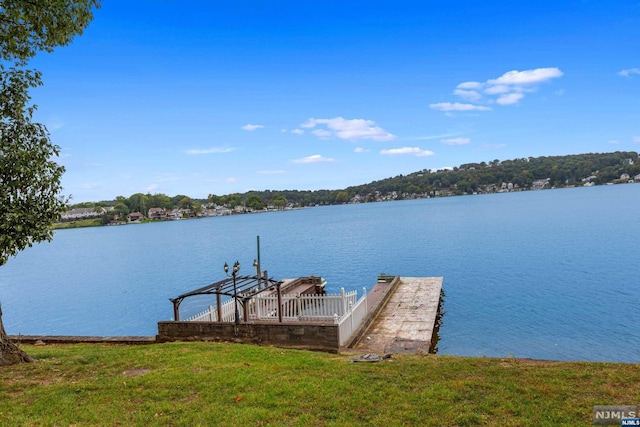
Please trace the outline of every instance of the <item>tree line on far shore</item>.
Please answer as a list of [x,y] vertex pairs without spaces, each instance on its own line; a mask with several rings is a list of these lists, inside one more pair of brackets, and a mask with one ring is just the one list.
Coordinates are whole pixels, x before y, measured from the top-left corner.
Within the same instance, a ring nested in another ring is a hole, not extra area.
[[599,185],[640,180],[640,163],[636,152],[617,152],[611,153],[592,153],[575,155],[521,158],[510,160],[463,164],[452,169],[434,170],[426,169],[412,173],[338,190],[313,190],[253,191],[223,195],[210,194],[205,200],[182,195],[170,196],[163,194],[149,194],[137,193],[127,197],[119,196],[113,201],[88,202],[73,205],[69,208],[113,207],[113,212],[126,216],[131,212],[140,212],[146,216],[150,208],[177,209],[189,209],[199,215],[206,207],[223,206],[234,209],[240,206],[249,211],[258,211],[266,209],[283,209],[287,207],[300,207],[414,198],[433,197],[505,191],[518,191],[542,188],[558,188],[587,185]]

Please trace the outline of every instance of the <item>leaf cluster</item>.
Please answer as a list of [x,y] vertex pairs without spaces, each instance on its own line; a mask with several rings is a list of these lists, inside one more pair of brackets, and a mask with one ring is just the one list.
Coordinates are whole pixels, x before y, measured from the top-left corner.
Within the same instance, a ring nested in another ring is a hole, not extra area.
[[60,180],[65,168],[51,160],[59,154],[59,147],[50,143],[49,134],[45,126],[31,120],[36,107],[28,105],[29,99],[28,89],[40,84],[40,74],[28,70],[12,69],[7,70],[0,66],[0,187],[2,191],[0,195],[0,265],[4,264],[9,257],[35,242],[51,239],[52,233],[49,225],[58,218],[60,211],[65,207],[65,200],[57,195],[62,190]]
[[33,121],[36,105],[30,105],[29,90],[42,84],[40,71],[26,69],[27,62],[39,51],[52,51],[55,47],[68,44],[76,35],[81,34],[93,16],[93,9],[99,6],[99,0],[0,0],[0,265],[6,263],[8,258],[34,243],[52,238],[51,224],[57,219],[67,202],[61,195],[61,177],[65,168],[54,161],[61,149],[51,142],[49,133],[44,125]]
[[25,65],[27,60],[35,56],[38,51],[44,51],[51,52],[55,47],[69,44],[75,36],[81,34],[93,17],[93,9],[100,7],[100,0],[0,0],[0,58],[5,61],[15,61],[21,65]]

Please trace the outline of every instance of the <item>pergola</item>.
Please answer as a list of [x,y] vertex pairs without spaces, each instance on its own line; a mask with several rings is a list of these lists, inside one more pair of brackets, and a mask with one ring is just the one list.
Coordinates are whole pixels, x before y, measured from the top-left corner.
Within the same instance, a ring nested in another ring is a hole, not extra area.
[[[282,301],[281,291],[280,287],[285,282],[266,277],[252,276],[243,276],[233,275],[233,276],[200,288],[169,299],[173,303],[174,315],[174,321],[180,321],[179,308],[182,301],[186,298],[199,295],[216,295],[216,299],[218,314],[218,321],[222,323],[222,305],[221,300],[223,295],[233,298],[236,304],[240,300],[244,310],[244,318],[247,318],[247,311],[246,301],[263,292],[276,290],[278,298],[278,318],[280,323],[282,323],[282,315],[281,311]],[[236,316],[236,322],[240,321]]]

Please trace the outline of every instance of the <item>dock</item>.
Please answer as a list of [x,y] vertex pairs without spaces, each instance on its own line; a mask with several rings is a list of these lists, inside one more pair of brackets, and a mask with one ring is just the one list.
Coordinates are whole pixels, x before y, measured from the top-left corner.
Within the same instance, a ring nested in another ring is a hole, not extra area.
[[[283,310],[283,318],[255,319],[249,315],[249,321],[233,322],[235,316],[231,313],[228,320],[217,321],[218,310],[209,310],[203,318],[183,321],[158,321],[158,334],[154,337],[132,337],[52,336],[12,336],[13,340],[24,343],[49,344],[78,343],[125,344],[142,344],[178,340],[227,341],[336,352],[383,353],[431,353],[437,343],[439,319],[441,306],[442,277],[402,277],[381,275],[372,289],[358,299],[355,290],[339,295],[325,295],[324,290],[324,279],[313,277],[283,280],[277,285],[296,295],[283,295],[279,310]],[[263,290],[267,297],[273,298],[271,283]],[[247,301],[258,301],[253,297]],[[252,312],[248,307],[244,312]],[[310,302],[304,302],[307,296]]]
[[[428,353],[431,346],[434,335],[440,302],[443,277],[400,277],[400,281],[394,289],[386,289],[387,284],[379,284],[370,292],[370,296],[380,294],[379,309],[372,319],[367,329],[361,333],[359,338],[353,349],[374,353]],[[385,293],[389,294],[385,300]]]

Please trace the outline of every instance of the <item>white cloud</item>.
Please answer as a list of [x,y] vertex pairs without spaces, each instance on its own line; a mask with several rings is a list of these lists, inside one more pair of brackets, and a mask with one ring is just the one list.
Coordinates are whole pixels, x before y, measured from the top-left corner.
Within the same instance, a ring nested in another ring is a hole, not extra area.
[[618,74],[622,76],[627,77],[631,76],[633,74],[640,74],[640,68],[633,68],[629,69],[625,69],[621,70]]
[[483,96],[478,92],[474,90],[456,89],[453,93],[458,96],[468,101],[474,102],[480,100]]
[[200,155],[211,154],[226,153],[230,152],[234,150],[233,148],[210,148],[208,149],[190,149],[186,151],[187,154],[192,155]]
[[262,125],[247,124],[243,126],[242,125],[242,129],[248,131],[253,131],[265,127]]
[[482,106],[471,104],[466,104],[455,102],[456,103],[444,102],[440,103],[431,104],[428,106],[432,109],[442,111],[488,111],[492,109],[490,107]]
[[304,133],[304,130],[300,129],[294,129],[290,131],[292,132],[291,133],[295,134],[300,135]]
[[509,105],[517,103],[518,101],[524,97],[524,94],[520,93],[507,93],[509,94],[504,94],[499,97],[495,102],[501,105]]
[[459,89],[479,89],[482,87],[482,83],[473,81],[468,81],[470,82],[464,82],[457,85],[458,90]]
[[346,140],[364,140],[387,141],[395,139],[395,135],[388,132],[376,125],[374,121],[362,119],[346,119],[342,117],[337,117],[330,119],[320,119],[310,118],[299,126],[303,128],[313,128],[319,125],[324,125],[327,129],[317,129],[312,132],[316,135],[322,137],[334,136]]
[[[516,104],[523,98],[525,93],[535,92],[538,86],[553,79],[561,77],[563,73],[558,67],[549,67],[547,68],[539,68],[520,71],[516,70],[508,71],[498,78],[490,79],[483,83],[477,82],[466,82],[460,83],[454,91],[455,95],[467,101],[471,101],[477,103],[483,101],[483,97],[481,93],[488,95],[488,99],[484,99],[485,103],[496,103],[500,105],[511,105]],[[434,105],[445,105],[451,103],[431,104]],[[441,111],[453,111],[452,109],[446,110]],[[630,72],[632,70],[622,70]],[[494,99],[492,96],[498,96]]]
[[332,132],[329,131],[325,129],[315,129],[311,131],[311,133],[319,137],[324,139],[329,138],[333,135]]
[[157,184],[151,184],[144,188],[144,190],[148,193],[149,193],[158,189],[159,187],[159,185]]
[[434,152],[427,150],[420,149],[419,147],[401,147],[403,148],[387,149],[380,150],[380,154],[385,155],[402,155],[406,154],[418,156],[429,156],[434,154]]
[[493,95],[498,94],[502,94],[506,93],[510,91],[510,87],[505,85],[496,85],[486,88],[484,91],[485,94]]
[[610,140],[606,142],[609,144],[619,144],[619,141],[615,140]]
[[632,138],[633,142],[635,142],[640,143],[640,136],[636,136]]
[[496,79],[491,79],[486,82],[486,88],[483,92],[490,95],[501,95],[494,101],[500,105],[511,105],[516,104],[523,98],[525,92],[535,92],[536,86],[551,80],[552,79],[561,77],[563,73],[559,68],[553,67],[547,68],[540,68],[521,71],[513,70],[506,73]]
[[354,150],[355,153],[361,153],[368,152],[371,151],[362,147],[356,147]]
[[256,172],[257,174],[270,175],[280,174],[284,174],[287,172],[284,170],[260,170]]
[[229,177],[224,180],[227,183],[235,183],[239,181],[237,177]]
[[292,160],[293,163],[311,163],[328,162],[332,162],[336,159],[323,157],[322,155],[316,154],[317,155],[313,155],[306,157]]
[[514,70],[507,72],[497,79],[488,80],[487,84],[492,86],[495,85],[500,85],[517,86],[538,84],[543,83],[557,77],[561,77],[563,74],[561,70],[555,67],[550,68],[540,68],[522,71]]
[[440,141],[443,143],[449,145],[463,145],[468,144],[471,142],[470,138],[466,138],[460,137],[461,138],[456,138],[444,139]]

